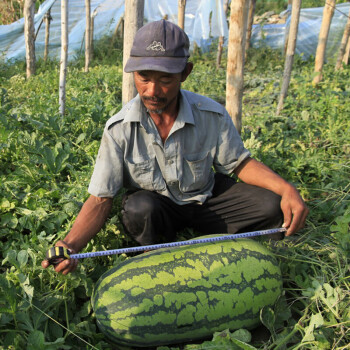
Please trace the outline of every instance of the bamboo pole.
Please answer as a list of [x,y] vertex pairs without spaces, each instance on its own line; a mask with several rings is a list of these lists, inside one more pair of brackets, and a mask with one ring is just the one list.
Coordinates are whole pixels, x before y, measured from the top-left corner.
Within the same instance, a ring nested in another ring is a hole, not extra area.
[[186,0],[178,0],[178,26],[183,29],[184,29],[185,17]]
[[124,17],[122,17],[122,20],[120,26],[120,35],[119,35],[122,40],[124,37],[125,21]]
[[[119,30],[121,27],[123,19],[122,15],[119,19],[117,24],[114,30],[111,41],[110,45],[112,49],[114,45],[114,43],[118,35]],[[124,36],[122,35],[121,35],[122,37]],[[121,34],[123,34],[122,32]]]
[[94,53],[94,25],[95,17],[96,17],[98,12],[96,8],[92,14],[91,17],[91,26],[90,43],[90,63],[93,59]]
[[299,20],[300,16],[301,0],[293,0],[291,20],[288,38],[288,44],[286,53],[284,70],[282,86],[278,104],[276,114],[279,115],[283,107],[284,101],[287,95],[289,85],[290,81],[293,63],[295,52],[298,30]]
[[247,57],[247,53],[249,49],[250,45],[251,36],[252,32],[252,28],[254,20],[255,9],[256,5],[256,0],[250,0],[249,10],[248,17],[247,34],[245,48],[245,60]]
[[335,69],[338,70],[342,67],[342,65],[346,51],[347,45],[349,41],[350,33],[350,10],[349,13],[347,23],[345,27],[341,43],[340,47],[336,64]]
[[239,133],[241,132],[242,126],[242,106],[243,86],[244,54],[245,44],[249,5],[249,0],[236,0],[231,2],[231,6],[228,51],[227,73],[226,82],[226,108],[232,119]]
[[51,14],[51,9],[49,9],[47,13],[45,15],[45,40],[44,57],[44,61],[46,62],[48,57],[49,43],[50,24],[50,23],[52,19]]
[[[216,63],[216,67],[219,68],[221,67],[221,61],[223,49],[224,41],[224,36],[220,36],[219,38],[217,56]],[[228,0],[224,0],[223,7],[224,12],[225,16],[225,21],[227,17],[228,4]]]
[[67,69],[68,47],[68,0],[61,0],[61,51],[60,66],[59,89],[59,112],[62,117],[65,113],[66,95],[66,77]]
[[345,52],[343,59],[342,63],[343,62],[346,66],[347,65],[349,61],[350,49],[350,38],[349,36],[348,41]]
[[35,63],[36,60],[35,55],[35,29],[34,24],[35,4],[35,0],[25,0],[24,7],[24,20],[25,18],[24,27],[25,42],[26,52],[26,73],[27,79],[34,75],[36,70]]
[[91,55],[91,1],[89,0],[85,0],[85,12],[86,16],[85,17],[86,21],[85,36],[85,64],[84,71],[86,72],[90,71],[89,70]]
[[[124,67],[129,57],[134,37],[138,29],[143,25],[144,7],[144,0],[125,0],[125,15],[124,26],[125,24],[124,33],[123,56],[123,67]],[[122,95],[122,101],[123,105],[125,104],[135,96],[137,92],[134,86],[133,74],[123,72]]]
[[327,41],[329,33],[331,23],[334,12],[336,0],[326,0],[324,8],[322,22],[320,31],[319,35],[318,44],[316,52],[315,63],[315,73],[317,73],[314,78],[313,81],[314,84],[318,84],[322,79],[322,71],[324,63],[326,50]]
[[[286,54],[288,45],[288,41],[289,35],[290,23],[287,27],[286,25],[285,40],[284,46],[284,50],[283,52],[285,56]],[[288,6],[287,10],[292,6],[293,2],[293,0],[288,0]]]

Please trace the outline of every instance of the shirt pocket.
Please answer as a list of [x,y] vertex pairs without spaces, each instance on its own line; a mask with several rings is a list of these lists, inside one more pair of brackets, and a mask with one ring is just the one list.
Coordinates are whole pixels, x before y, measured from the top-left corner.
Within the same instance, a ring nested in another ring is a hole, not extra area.
[[145,159],[140,158],[132,160],[135,162],[128,162],[127,166],[130,178],[130,184],[134,187],[146,190],[155,191],[159,191],[165,188],[165,183],[163,179],[157,162],[155,158]]
[[182,178],[180,182],[180,187],[181,191],[186,192],[197,192],[203,190],[206,186],[210,180],[210,174],[212,170],[212,163],[210,155],[210,152],[203,152],[195,154],[184,155],[183,160],[183,174]]

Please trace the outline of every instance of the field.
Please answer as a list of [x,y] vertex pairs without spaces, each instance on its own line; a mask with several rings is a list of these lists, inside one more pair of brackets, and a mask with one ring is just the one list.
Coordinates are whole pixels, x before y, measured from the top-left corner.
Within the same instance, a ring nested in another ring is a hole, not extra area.
[[[75,273],[65,277],[56,275],[51,269],[43,270],[40,265],[47,249],[68,232],[82,204],[88,195],[87,188],[105,121],[121,108],[122,54],[119,46],[106,50],[106,41],[96,46],[94,63],[89,73],[84,73],[82,57],[71,63],[68,70],[66,115],[62,118],[58,113],[58,84],[59,68],[57,62],[38,62],[36,77],[25,79],[25,63],[0,64],[0,269],[0,349],[56,350],[67,349],[113,349],[96,327],[95,319],[91,309],[90,300],[94,284],[102,273],[127,256],[112,256],[84,260]],[[261,49],[249,51],[246,67],[242,138],[254,156],[265,163],[297,187],[307,202],[310,212],[306,227],[294,236],[272,245],[266,241],[278,258],[282,269],[285,293],[274,307],[262,310],[261,319],[264,326],[258,331],[241,330],[231,333],[225,330],[200,344],[183,344],[173,349],[350,349],[350,282],[349,278],[350,236],[350,175],[350,66],[336,72],[331,61],[324,68],[324,79],[317,87],[312,84],[313,62],[296,58],[288,96],[281,116],[275,115],[283,71],[283,57],[277,52]],[[204,94],[221,102],[225,102],[225,68],[215,69],[215,49],[209,54],[197,54],[193,57],[194,71],[183,87]],[[98,236],[87,246],[86,251],[96,251],[134,245],[123,233],[118,212],[120,200],[116,197],[111,218]],[[179,234],[179,240],[193,237],[195,233],[189,230]],[[159,350],[171,349],[163,346]]]

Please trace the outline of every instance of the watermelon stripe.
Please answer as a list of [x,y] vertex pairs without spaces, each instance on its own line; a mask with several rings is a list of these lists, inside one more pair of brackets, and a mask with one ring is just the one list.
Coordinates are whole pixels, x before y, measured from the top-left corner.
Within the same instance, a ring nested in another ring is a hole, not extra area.
[[[192,325],[185,325],[178,327],[167,327],[160,323],[156,324],[155,328],[157,331],[157,342],[152,342],[152,346],[160,345],[167,342],[170,343],[175,341],[169,341],[169,335],[178,340],[179,338],[183,342],[191,341],[199,338],[204,337],[217,331],[221,331],[228,328],[234,329],[241,328],[242,320],[245,322],[245,328],[249,329],[257,325],[259,321],[259,317],[258,317],[250,311],[247,311],[239,317],[223,317],[218,319],[214,322],[209,323],[204,321],[196,325],[196,334],[194,334]],[[114,327],[106,324],[104,326],[104,332],[107,332],[109,337],[113,340],[126,345],[131,343],[135,346],[144,346],[148,343],[148,339],[153,336],[154,338],[154,334],[145,332],[145,326],[131,326],[126,330],[120,330],[120,325],[117,333]],[[113,320],[111,324],[113,326]]]
[[[230,263],[247,259],[255,258],[259,260],[259,264],[263,263],[265,260],[271,262],[271,264],[276,265],[274,256],[268,256],[264,257],[264,261],[261,261],[261,252],[260,254],[254,251],[246,250],[237,254],[232,248],[230,251],[226,254],[222,251],[211,255],[204,251],[194,253],[192,252],[185,252],[185,255],[181,258],[176,260],[176,265],[179,271],[183,274],[184,269],[191,269],[188,274],[192,277],[192,274],[199,270],[201,265],[203,265],[202,271],[205,269],[210,270],[213,266],[213,257],[216,259],[218,253],[221,260],[223,260],[223,253]],[[147,267],[141,264],[137,264],[134,260],[130,269],[128,260],[118,266],[120,273],[117,277],[113,277],[112,273],[105,280],[103,286],[100,284],[101,294],[105,290],[109,290],[110,287],[118,283],[118,279],[123,280],[127,280],[145,277],[147,276],[152,285],[151,279],[155,284],[154,280],[160,271],[165,271],[169,275],[167,277],[171,277],[170,275],[176,276],[173,270],[174,259],[164,263],[160,263],[154,258],[153,266],[148,263]],[[148,258],[148,256],[144,256],[139,259],[141,263]],[[125,266],[125,270],[123,273],[123,268]],[[165,283],[163,279],[161,283]]]
[[[118,312],[125,309],[125,300],[131,300],[141,306],[144,300],[152,300],[152,304],[155,304],[155,307],[159,307],[163,304],[156,301],[155,299],[163,293],[167,293],[167,302],[164,306],[171,310],[172,305],[175,309],[180,309],[181,305],[179,304],[197,303],[198,299],[195,293],[201,292],[205,293],[209,290],[211,295],[214,295],[214,293],[223,291],[230,292],[234,288],[239,293],[243,292],[246,287],[246,283],[235,284],[229,281],[225,284],[221,284],[219,279],[211,281],[215,283],[211,283],[206,279],[202,279],[202,285],[184,285],[180,282],[172,284],[170,290],[160,284],[156,287],[151,289],[144,289],[140,294],[135,294],[134,289],[124,289],[119,301],[114,301],[117,293],[107,293],[111,295],[107,295],[104,294],[98,297],[103,299],[104,306],[108,308],[110,312]],[[276,283],[276,279],[278,279],[279,275],[278,273],[272,274],[266,272],[261,278],[251,282],[250,288],[254,294],[261,293],[275,287],[281,288],[280,282]],[[123,280],[118,280],[115,282],[123,286]],[[173,292],[173,296],[170,294],[172,290],[175,291],[181,290],[181,293]],[[111,303],[107,302],[111,299]]]

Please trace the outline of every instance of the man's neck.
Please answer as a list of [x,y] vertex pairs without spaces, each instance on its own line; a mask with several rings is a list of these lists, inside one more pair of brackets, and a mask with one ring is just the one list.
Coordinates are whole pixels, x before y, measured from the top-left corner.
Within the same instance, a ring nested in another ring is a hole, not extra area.
[[179,94],[175,100],[170,103],[165,110],[159,111],[159,112],[147,110],[149,114],[156,126],[163,143],[165,143],[166,140],[176,119],[178,115],[179,109]]

